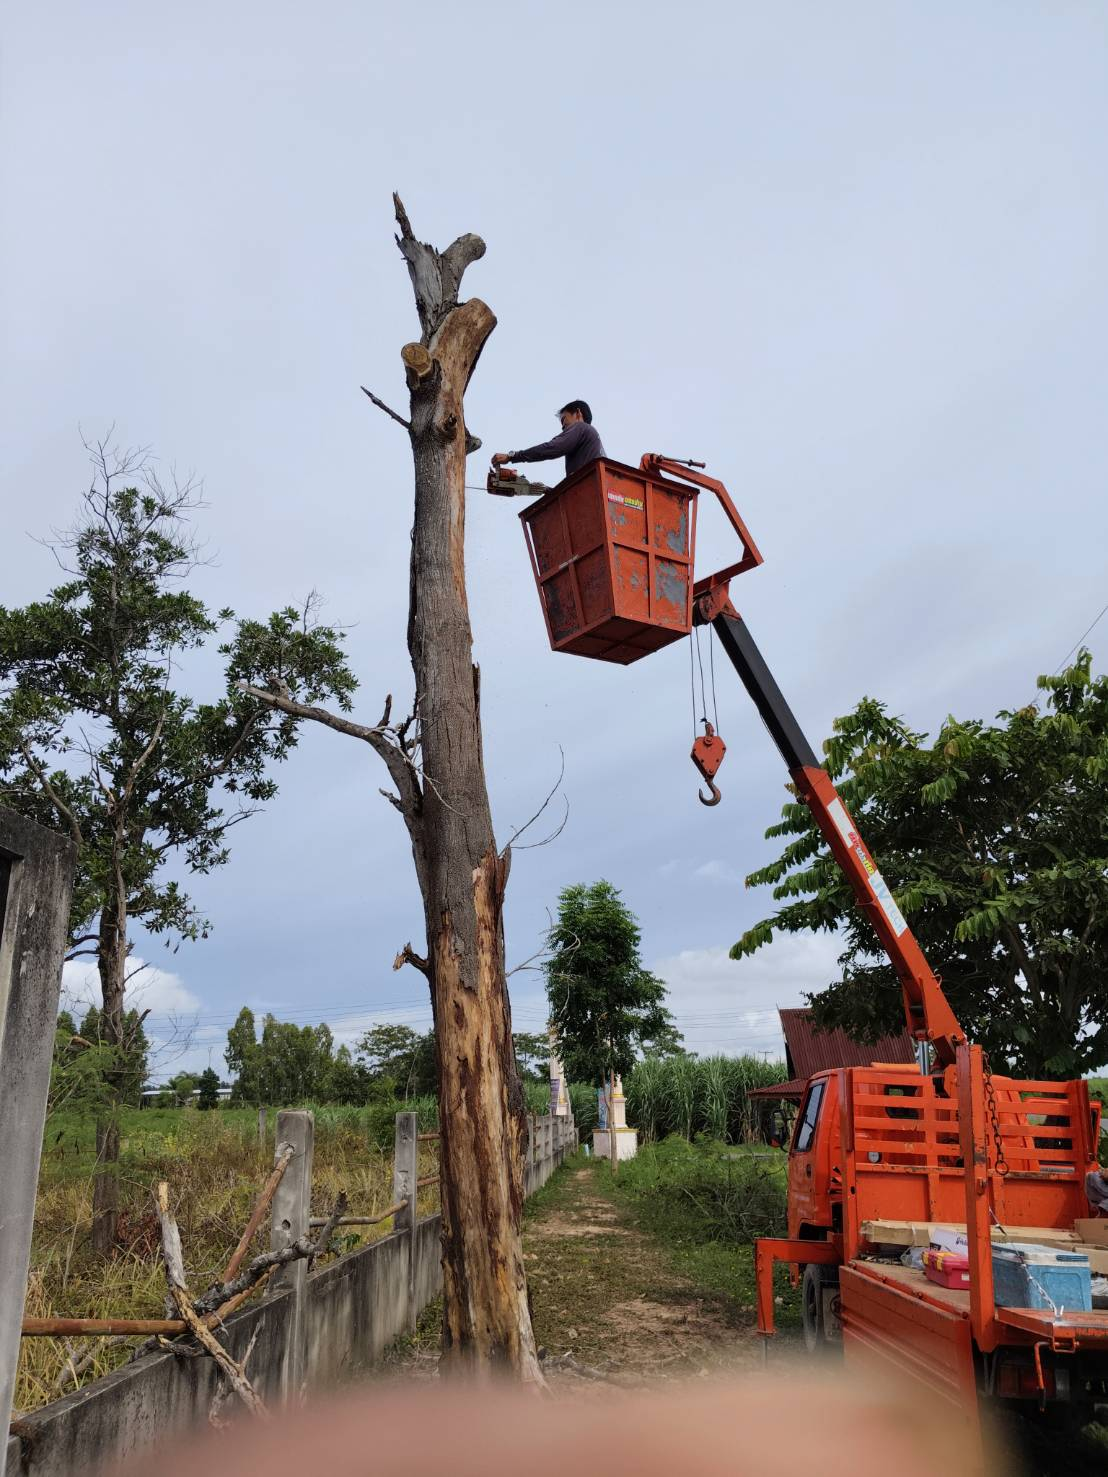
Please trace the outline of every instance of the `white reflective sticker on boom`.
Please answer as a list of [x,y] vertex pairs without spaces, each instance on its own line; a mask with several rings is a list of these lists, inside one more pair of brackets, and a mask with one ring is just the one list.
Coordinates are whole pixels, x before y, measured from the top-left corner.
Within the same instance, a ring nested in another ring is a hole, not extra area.
[[880,872],[874,871],[868,880],[878,903],[897,937],[907,930],[907,924]]
[[847,844],[853,846],[859,839],[852,823],[840,799],[836,797],[828,806],[828,811],[836,827]]

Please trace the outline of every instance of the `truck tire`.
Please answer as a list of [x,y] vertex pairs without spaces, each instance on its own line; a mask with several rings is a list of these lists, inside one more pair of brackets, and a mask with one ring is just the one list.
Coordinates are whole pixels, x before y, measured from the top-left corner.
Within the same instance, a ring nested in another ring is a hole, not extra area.
[[809,1353],[816,1356],[827,1356],[835,1346],[827,1337],[824,1310],[824,1288],[837,1285],[838,1279],[836,1270],[819,1264],[807,1264],[804,1269],[802,1281],[802,1308],[803,1330],[805,1345]]

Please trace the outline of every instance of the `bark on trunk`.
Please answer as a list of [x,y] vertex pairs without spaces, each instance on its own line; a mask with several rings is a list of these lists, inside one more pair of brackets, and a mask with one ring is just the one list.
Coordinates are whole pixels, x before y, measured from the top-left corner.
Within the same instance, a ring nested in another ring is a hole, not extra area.
[[101,1039],[111,1054],[105,1076],[108,1101],[101,1109],[96,1126],[96,1167],[93,1185],[93,1215],[92,1240],[94,1252],[107,1256],[115,1248],[118,1217],[119,1103],[123,1064],[124,1028],[123,1012],[127,945],[125,903],[113,908],[109,903],[100,914],[98,965],[102,992]]
[[409,826],[425,908],[427,960],[437,1044],[441,1137],[442,1258],[444,1275],[444,1363],[480,1374],[505,1369],[526,1381],[542,1382],[530,1317],[521,1242],[525,1110],[514,1059],[504,957],[502,905],[510,858],[497,852],[483,767],[478,669],[473,663],[464,566],[465,472],[466,453],[480,445],[466,433],[462,396],[496,319],[480,299],[457,303],[462,272],[486,249],[479,237],[464,235],[443,253],[417,241],[397,197],[398,244],[408,264],[423,333],[402,351],[410,395],[410,435],[416,471],[408,639],[414,674],[422,775],[401,787],[400,804]]

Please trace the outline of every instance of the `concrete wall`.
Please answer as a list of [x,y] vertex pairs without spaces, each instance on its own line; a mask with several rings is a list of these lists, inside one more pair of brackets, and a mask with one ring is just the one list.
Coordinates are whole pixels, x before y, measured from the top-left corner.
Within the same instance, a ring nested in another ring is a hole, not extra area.
[[[86,1477],[102,1464],[149,1448],[187,1429],[206,1425],[212,1402],[224,1382],[211,1358],[158,1353],[134,1362],[23,1418],[7,1449],[7,1477]],[[300,1321],[308,1386],[322,1388],[347,1380],[372,1364],[441,1292],[440,1215],[420,1220],[413,1234],[403,1230],[362,1248],[311,1274],[305,1281]],[[296,1293],[291,1289],[230,1317],[221,1336],[234,1356],[241,1359],[255,1330],[259,1332],[247,1370],[263,1398],[276,1405],[284,1388]],[[549,1131],[535,1119],[533,1162],[526,1166],[527,1194],[541,1187],[577,1143],[572,1123],[557,1122]],[[224,1412],[234,1414],[235,1397],[229,1397]]]
[[[21,1419],[7,1449],[7,1477],[63,1477],[94,1472],[102,1464],[154,1447],[158,1442],[192,1428],[204,1426],[223,1379],[210,1357],[185,1358],[169,1353],[157,1353],[129,1364]],[[282,1389],[287,1330],[293,1309],[290,1293],[234,1314],[223,1330],[223,1340],[235,1358],[241,1359],[256,1327],[260,1332],[248,1365],[251,1378],[263,1399],[278,1400]],[[231,1416],[236,1398],[232,1394],[224,1409]]]
[[305,1336],[307,1343],[306,1367],[312,1384],[319,1386],[337,1383],[375,1359],[406,1327],[408,1320],[408,1293],[410,1238],[406,1233],[394,1233],[381,1241],[352,1253],[309,1277],[306,1300]]

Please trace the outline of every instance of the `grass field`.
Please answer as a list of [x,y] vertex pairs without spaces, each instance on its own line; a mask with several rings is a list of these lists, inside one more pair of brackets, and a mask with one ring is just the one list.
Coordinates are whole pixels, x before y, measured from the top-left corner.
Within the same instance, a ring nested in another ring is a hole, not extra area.
[[[121,1123],[120,1195],[122,1210],[116,1255],[104,1262],[90,1251],[95,1133],[90,1120],[63,1114],[50,1119],[44,1141],[26,1312],[28,1316],[162,1317],[164,1280],[151,1193],[159,1180],[166,1179],[181,1231],[187,1269],[194,1292],[217,1280],[245,1224],[273,1160],[276,1111],[269,1111],[267,1145],[260,1148],[256,1109],[221,1108],[207,1113],[189,1109],[126,1110]],[[375,1215],[392,1203],[393,1104],[367,1108],[316,1107],[312,1203],[314,1214],[326,1214],[340,1190],[346,1191],[351,1214]],[[128,1347],[97,1340],[23,1339],[15,1404],[26,1411],[58,1396],[71,1346],[77,1356],[93,1346],[98,1354],[84,1381],[107,1371],[127,1358]],[[390,1232],[389,1222],[377,1227],[347,1228],[335,1245],[343,1252]],[[419,1201],[423,1215],[437,1208],[437,1189],[429,1187]],[[425,1145],[421,1173],[434,1173],[435,1145]],[[268,1248],[269,1223],[264,1221],[250,1252]],[[433,1104],[423,1104],[421,1127],[434,1127]]]

